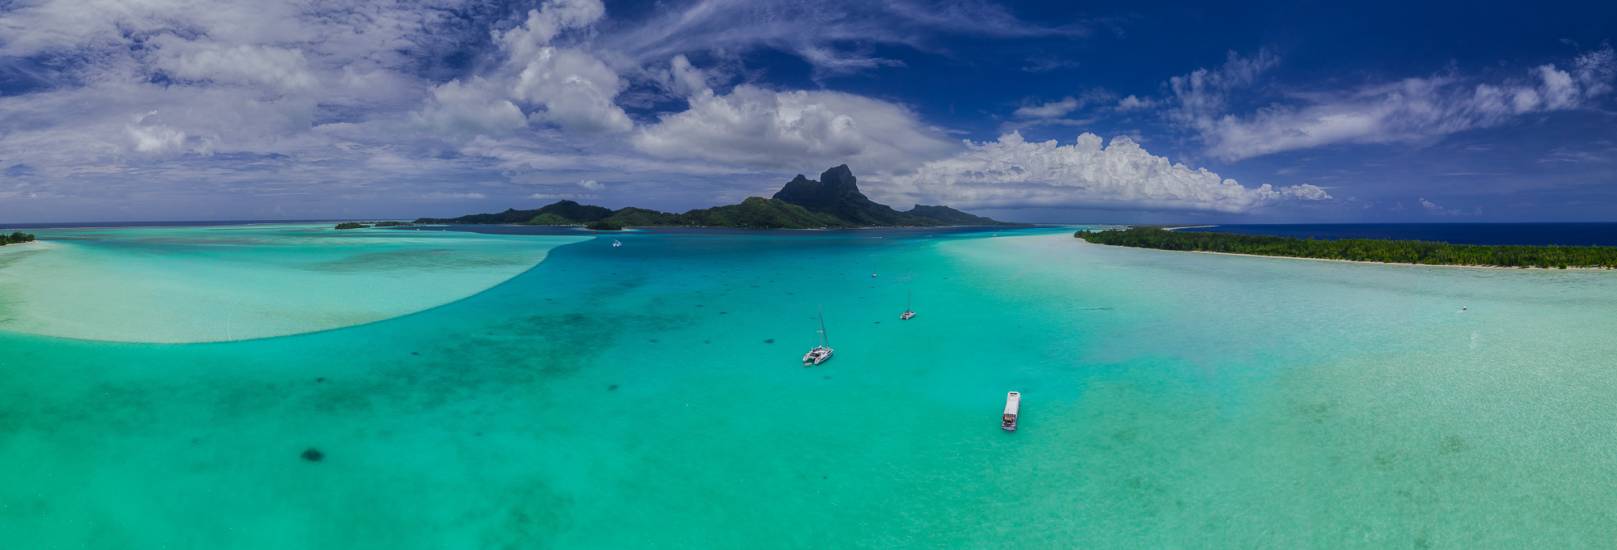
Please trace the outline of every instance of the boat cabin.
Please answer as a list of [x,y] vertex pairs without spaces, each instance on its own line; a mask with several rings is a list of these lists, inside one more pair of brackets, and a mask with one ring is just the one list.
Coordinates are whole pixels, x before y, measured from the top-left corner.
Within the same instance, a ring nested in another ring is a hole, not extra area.
[[1007,394],[1006,403],[1002,417],[1002,429],[1006,431],[1015,431],[1017,428],[1017,420],[1019,411],[1020,393],[1016,391],[1012,391]]
[[834,352],[829,346],[817,346],[804,355],[803,360],[803,366],[807,367],[812,366],[816,366],[824,362],[830,358]]

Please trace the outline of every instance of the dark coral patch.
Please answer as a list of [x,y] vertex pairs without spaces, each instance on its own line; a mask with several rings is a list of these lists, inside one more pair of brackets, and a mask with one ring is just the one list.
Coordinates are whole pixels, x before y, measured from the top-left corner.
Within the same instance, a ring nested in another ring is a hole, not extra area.
[[300,455],[305,461],[316,462],[323,460],[324,454],[320,450],[311,447],[303,451]]

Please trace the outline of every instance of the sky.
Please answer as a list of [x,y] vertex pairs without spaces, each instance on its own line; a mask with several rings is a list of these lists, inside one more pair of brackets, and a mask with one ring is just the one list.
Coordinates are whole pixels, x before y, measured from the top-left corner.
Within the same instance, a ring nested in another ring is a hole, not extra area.
[[1201,223],[1617,221],[1617,2],[1483,6],[1475,3],[1281,2],[1219,5],[1056,2],[755,0],[551,1],[417,0],[0,0],[0,222],[408,218],[534,207],[561,199],[678,211],[769,195],[792,177],[847,163],[871,198],[899,207],[938,203],[1018,222]]

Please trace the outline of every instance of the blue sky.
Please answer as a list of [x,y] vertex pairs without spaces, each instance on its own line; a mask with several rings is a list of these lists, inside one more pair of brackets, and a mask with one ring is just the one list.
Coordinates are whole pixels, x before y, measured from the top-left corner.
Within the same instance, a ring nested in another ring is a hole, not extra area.
[[1525,8],[1426,3],[1265,3],[1211,6],[905,0],[885,3],[816,1],[500,2],[437,0],[403,3],[356,0],[22,0],[0,4],[0,222],[408,217],[530,207],[564,198],[599,204],[683,210],[769,194],[790,177],[848,162],[871,197],[899,206],[943,203],[1012,220],[1086,222],[1617,221],[1617,3],[1548,3]]

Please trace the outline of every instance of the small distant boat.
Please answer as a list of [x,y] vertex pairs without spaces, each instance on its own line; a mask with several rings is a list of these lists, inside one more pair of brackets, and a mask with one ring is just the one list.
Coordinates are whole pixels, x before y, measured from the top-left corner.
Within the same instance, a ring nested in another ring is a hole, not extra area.
[[814,347],[803,356],[803,366],[808,367],[820,365],[831,358],[835,350],[829,346],[828,337],[824,323],[822,310],[819,316],[820,326],[819,331],[820,343]]
[[872,274],[871,272],[871,278],[877,278],[878,276],[878,274],[873,272]]
[[1012,391],[1007,394],[1006,403],[1002,417],[1002,429],[1006,431],[1016,432],[1017,426],[1020,398],[1020,393],[1016,391]]
[[611,245],[614,248],[620,248],[624,245],[618,240],[614,240]]
[[907,295],[906,310],[901,314],[900,319],[903,320],[908,320],[912,318],[916,315],[911,306],[912,296],[912,292]]

